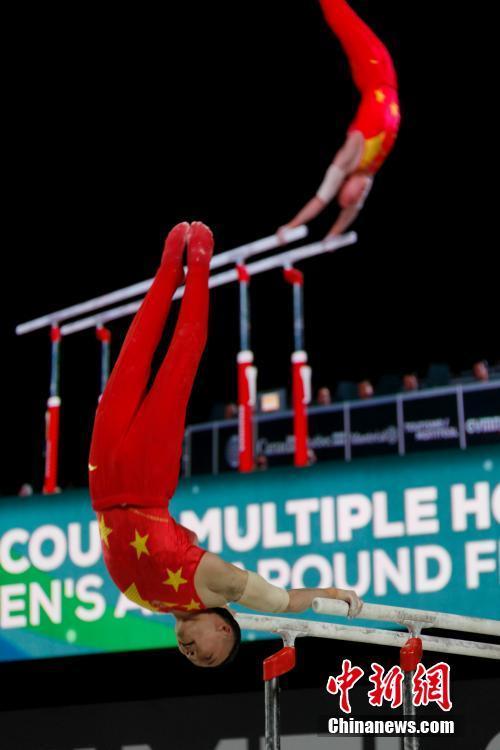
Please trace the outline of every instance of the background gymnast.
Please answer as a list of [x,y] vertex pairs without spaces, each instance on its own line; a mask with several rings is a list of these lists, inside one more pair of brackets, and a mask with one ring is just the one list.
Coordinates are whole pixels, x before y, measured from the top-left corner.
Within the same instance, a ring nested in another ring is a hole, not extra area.
[[[93,508],[97,514],[105,564],[115,584],[130,600],[153,611],[172,613],[176,620],[175,630],[180,651],[196,666],[215,667],[232,660],[240,643],[240,628],[227,607],[228,602],[238,602],[246,607],[260,611],[297,613],[308,609],[316,596],[336,598],[349,603],[349,616],[356,616],[362,605],[355,592],[333,588],[284,590],[268,583],[257,574],[242,570],[198,546],[195,534],[175,521],[167,508],[178,483],[187,403],[207,337],[209,302],[209,266],[213,248],[213,238],[209,229],[200,222],[179,224],[169,234],[157,274],[130,328],[97,410],[89,459],[89,482]],[[151,363],[163,332],[174,292],[184,281],[183,256],[186,245],[188,270],[184,295],[174,333],[167,352],[150,387]]]
[[342,234],[356,219],[372,187],[375,174],[380,168],[394,146],[400,123],[400,115],[397,77],[391,57],[386,47],[344,0],[320,0],[324,15],[330,27],[339,40],[347,56],[354,82],[361,95],[361,101],[355,118],[349,127],[345,142],[334,158],[317,193],[288,224],[280,228],[279,232],[312,221],[337,195],[341,210],[327,236]]

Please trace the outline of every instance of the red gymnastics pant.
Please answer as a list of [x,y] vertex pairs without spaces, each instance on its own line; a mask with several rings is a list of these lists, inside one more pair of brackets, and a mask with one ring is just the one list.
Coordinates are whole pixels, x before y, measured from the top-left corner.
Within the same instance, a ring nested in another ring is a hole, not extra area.
[[397,88],[397,78],[391,56],[383,43],[352,9],[345,0],[320,0],[325,18],[331,29],[338,38],[348,58],[353,78],[357,88],[362,93],[384,85]]
[[[208,279],[213,240],[210,230],[197,221],[189,227],[186,223],[176,226],[167,238],[161,264],[150,289],[130,327],[121,351],[97,410],[90,453],[89,479],[93,508],[98,512],[112,507],[129,505],[153,507],[164,506],[174,493],[178,482],[187,405],[200,359],[206,343],[209,301]],[[185,291],[174,333],[167,353],[149,390],[147,386],[151,371],[152,360],[162,335],[174,293],[183,280],[183,252],[187,241],[188,269]]]

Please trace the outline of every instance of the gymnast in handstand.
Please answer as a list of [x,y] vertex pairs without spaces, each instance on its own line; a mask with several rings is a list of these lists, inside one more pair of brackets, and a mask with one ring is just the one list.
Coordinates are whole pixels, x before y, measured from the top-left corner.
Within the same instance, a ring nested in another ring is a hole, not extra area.
[[[167,237],[161,263],[154,280],[130,328],[97,410],[89,460],[89,478],[93,509],[97,514],[105,564],[115,584],[130,600],[152,611],[172,613],[176,621],[175,628],[180,651],[198,667],[220,666],[234,657],[240,642],[239,626],[227,606],[232,601],[263,612],[301,612],[309,608],[315,595],[348,601],[351,616],[358,614],[361,604],[354,592],[334,588],[285,590],[270,584],[257,574],[239,568],[200,547],[195,534],[181,525],[170,515],[169,504],[178,483],[186,409],[200,359],[206,343],[209,306],[209,266],[213,248],[213,238],[209,229],[200,222],[178,224]],[[171,343],[152,384],[148,389],[152,360],[162,335],[174,293],[184,281],[183,257],[187,245],[187,268],[184,296]]]
[[390,153],[396,140],[400,123],[400,115],[397,77],[391,57],[386,47],[350,7],[345,0],[320,0],[326,21],[339,40],[348,58],[352,76],[361,98],[357,113],[349,128],[345,142],[335,156],[316,194],[289,223],[280,228],[279,232],[312,221],[337,195],[341,211],[327,236],[342,234],[355,221],[373,185],[374,177]]

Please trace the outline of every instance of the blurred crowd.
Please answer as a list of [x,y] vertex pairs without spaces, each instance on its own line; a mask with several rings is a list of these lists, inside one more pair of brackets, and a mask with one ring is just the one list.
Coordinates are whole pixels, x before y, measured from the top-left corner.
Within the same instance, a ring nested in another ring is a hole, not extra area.
[[[380,396],[386,396],[460,384],[479,383],[486,383],[491,380],[500,380],[500,360],[491,365],[485,360],[476,360],[469,369],[458,373],[453,373],[447,363],[432,363],[424,374],[413,371],[405,372],[401,374],[385,374],[373,383],[369,378],[358,381],[338,381],[333,388],[325,384],[317,389],[311,406],[326,407],[332,404],[346,401],[365,400]],[[214,419],[238,420],[238,407],[236,403],[231,402],[224,405],[223,410],[221,405],[214,407],[213,415]],[[287,396],[285,388],[281,388],[273,393],[274,408],[268,410],[279,411],[287,409]],[[256,469],[262,471],[268,469],[268,457],[259,453],[256,457]],[[28,497],[33,494],[32,484],[26,483],[19,488],[18,495],[22,497]],[[310,450],[309,463],[313,464],[317,461],[314,451]],[[268,409],[259,408],[260,412]]]
[[[500,380],[500,361],[491,366],[486,360],[478,360],[471,365],[470,369],[457,373],[452,373],[451,368],[446,363],[435,363],[431,364],[424,376],[412,370],[402,374],[387,374],[380,377],[376,382],[366,379],[358,381],[338,381],[334,388],[324,385],[317,389],[312,406],[328,406],[334,403],[356,400],[363,400],[378,396],[385,396],[459,384],[484,383],[493,380]],[[227,403],[224,408],[224,419],[238,419],[238,408],[236,403]]]
[[377,396],[391,395],[451,385],[475,383],[484,383],[490,380],[500,379],[500,365],[490,366],[486,360],[480,360],[473,363],[470,369],[454,375],[447,364],[438,363],[430,365],[426,374],[422,377],[416,372],[407,372],[401,375],[390,374],[384,375],[374,384],[367,378],[358,382],[346,381],[341,381],[337,384],[332,397],[332,390],[327,386],[320,387],[317,391],[314,405],[326,406],[335,402],[348,400],[367,399]]

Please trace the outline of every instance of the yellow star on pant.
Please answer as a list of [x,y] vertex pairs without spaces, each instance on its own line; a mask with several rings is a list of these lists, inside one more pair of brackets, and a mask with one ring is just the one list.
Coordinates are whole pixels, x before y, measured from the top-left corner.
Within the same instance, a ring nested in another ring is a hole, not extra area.
[[106,526],[104,516],[102,513],[99,520],[99,528],[100,536],[102,541],[109,549],[109,545],[108,536],[112,533],[112,529]]
[[139,559],[143,553],[149,556],[151,554],[147,548],[147,542],[149,535],[141,536],[136,529],[135,531],[135,537],[134,541],[130,542],[130,546],[134,547],[136,551],[137,555],[137,559]]
[[170,571],[172,570],[167,569],[168,576],[167,580],[162,583],[165,585],[171,585],[177,593],[180,586],[183,584],[187,583],[187,580],[182,578],[182,567],[175,572]]
[[124,594],[129,600],[142,607],[152,611],[157,611],[157,608],[153,606],[151,602],[142,599],[138,591],[137,587],[134,582],[127,590],[123,592]]
[[199,610],[200,608],[200,603],[195,601],[193,598],[190,603],[191,604],[183,605],[183,606],[187,611],[194,610]]
[[378,103],[382,103],[386,100],[386,96],[382,90],[378,89],[373,93],[375,93],[375,97]]
[[390,106],[390,110],[392,115],[396,117],[399,116],[400,112],[400,111],[399,107],[397,103],[393,102]]

